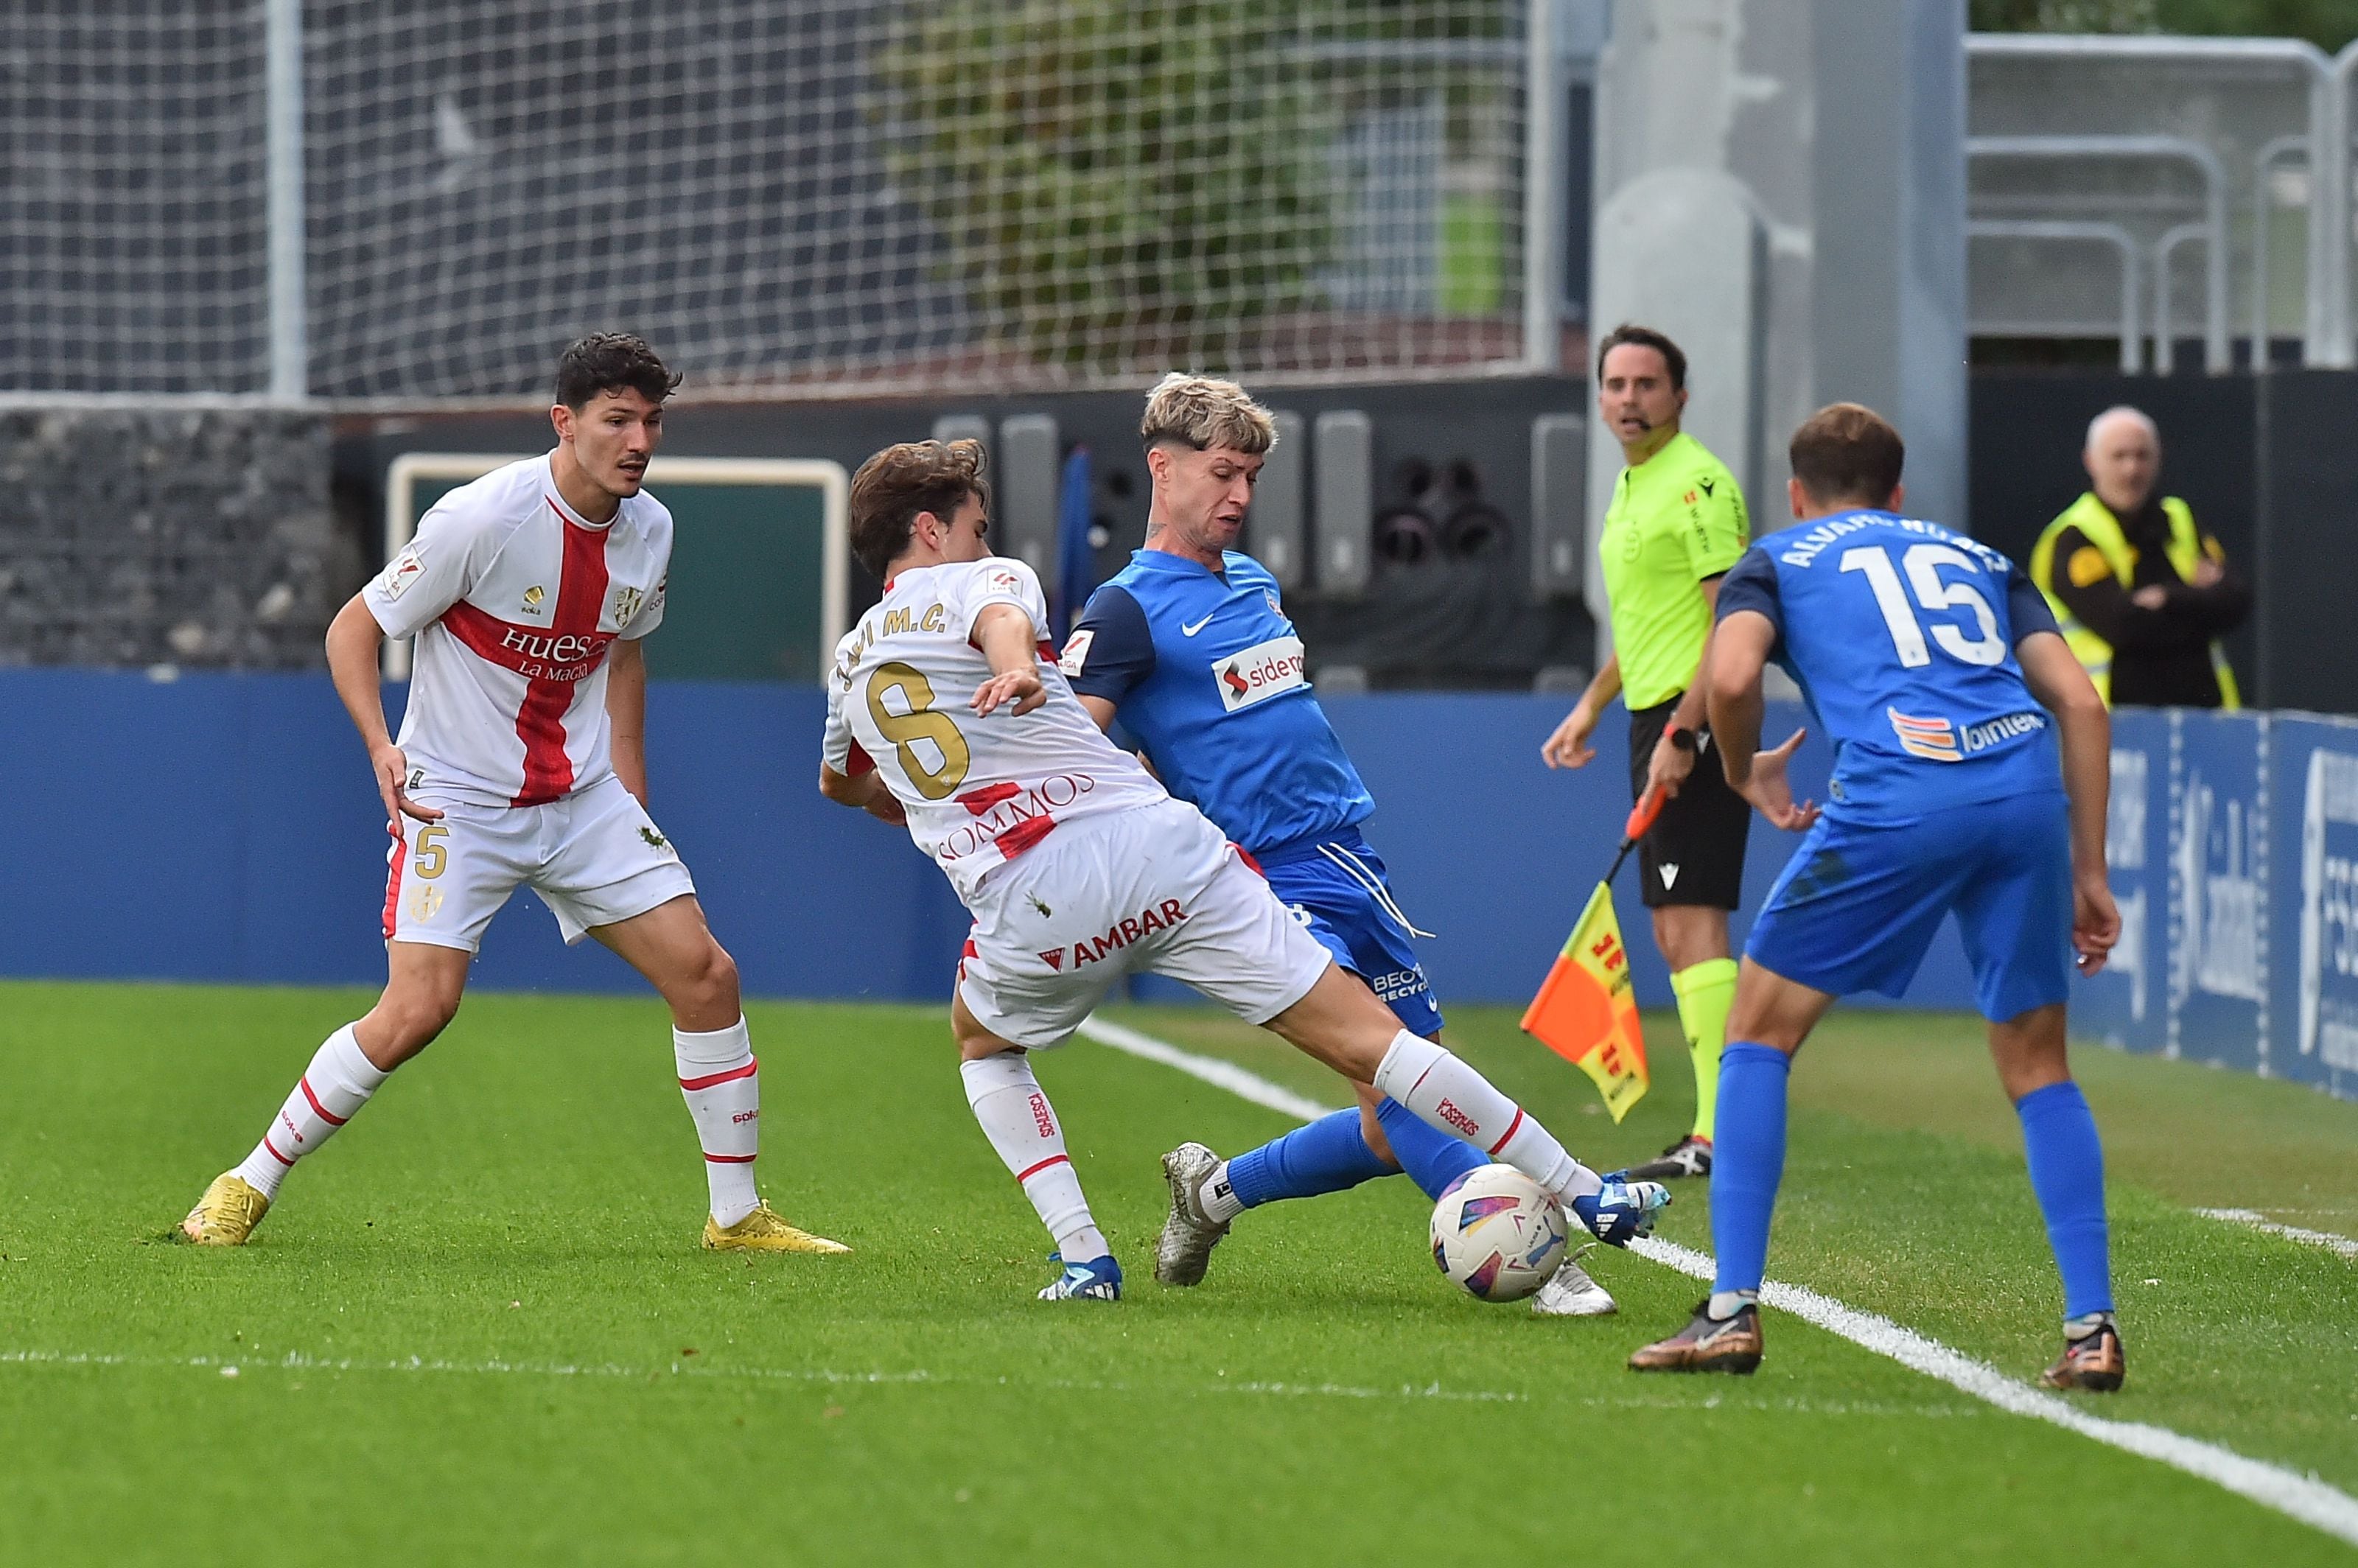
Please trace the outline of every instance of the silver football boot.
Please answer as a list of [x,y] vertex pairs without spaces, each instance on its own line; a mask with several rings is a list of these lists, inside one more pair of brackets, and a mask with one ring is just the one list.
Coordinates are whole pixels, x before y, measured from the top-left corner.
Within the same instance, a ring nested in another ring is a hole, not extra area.
[[1195,1286],[1205,1278],[1212,1249],[1228,1233],[1228,1224],[1206,1218],[1199,1196],[1204,1184],[1220,1163],[1220,1156],[1205,1145],[1189,1141],[1163,1156],[1162,1166],[1171,1195],[1170,1213],[1155,1242],[1154,1276],[1162,1285],[1182,1287]]

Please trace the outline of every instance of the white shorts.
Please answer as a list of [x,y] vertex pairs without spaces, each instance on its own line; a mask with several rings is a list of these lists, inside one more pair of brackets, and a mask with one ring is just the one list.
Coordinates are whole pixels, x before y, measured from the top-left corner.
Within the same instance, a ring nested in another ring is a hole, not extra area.
[[676,850],[618,778],[611,775],[585,790],[538,806],[503,807],[420,799],[446,813],[436,823],[400,819],[401,839],[391,851],[383,926],[386,939],[478,951],[484,929],[519,884],[532,886],[554,912],[566,943],[578,943],[589,929],[627,920],[695,889]]
[[1117,979],[1132,970],[1161,974],[1191,985],[1257,1025],[1301,1000],[1333,961],[1326,948],[1296,921],[1235,848],[1192,805],[1167,801],[1065,823],[1035,847],[988,877],[969,907],[976,919],[959,968],[958,991],[975,1018],[995,1035],[1025,1048],[1051,1048],[1064,1044]]

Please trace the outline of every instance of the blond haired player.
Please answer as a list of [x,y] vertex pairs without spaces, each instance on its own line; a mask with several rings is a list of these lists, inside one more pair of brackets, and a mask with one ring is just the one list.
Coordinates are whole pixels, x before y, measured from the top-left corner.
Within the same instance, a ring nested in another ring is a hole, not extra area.
[[[603,333],[573,343],[557,370],[552,453],[503,467],[448,494],[422,519],[415,539],[335,617],[326,642],[334,683],[368,749],[394,838],[384,912],[389,979],[376,1007],[325,1041],[247,1159],[213,1181],[180,1228],[199,1245],[243,1245],[269,1208],[286,1174],[355,1115],[395,1068],[425,1048],[455,1015],[481,935],[517,885],[532,885],[551,907],[568,943],[590,934],[645,975],[672,1008],[677,1076],[704,1150],[712,1207],[702,1235],[706,1249],[839,1252],[848,1249],[790,1227],[759,1200],[752,1172],[759,1141],[759,1083],[731,958],[710,935],[686,867],[645,811],[644,638],[660,624],[673,533],[669,513],[642,488],[676,378],[640,338]],[[383,638],[416,635],[415,673],[398,743],[386,734],[377,671]]]
[[1064,1044],[1116,979],[1140,968],[1186,981],[1361,1085],[1372,1085],[1432,1126],[1468,1141],[1533,1178],[1608,1242],[1647,1232],[1668,1194],[1655,1184],[1607,1185],[1511,1100],[1444,1047],[1412,1033],[1294,919],[1248,860],[1195,807],[1173,799],[1144,767],[1105,738],[1039,640],[1047,614],[1037,579],[1022,562],[989,556],[980,447],[968,441],[901,444],[871,457],[855,478],[851,499],[853,550],[885,584],[882,599],[839,643],[829,691],[820,789],[832,799],[905,822],[915,843],[943,869],[974,918],[954,991],[952,1019],[967,1094],[979,1123],[1055,1241],[1062,1271],[1041,1298],[1118,1300],[1123,1279],[1067,1156],[1064,1130],[1026,1055]]

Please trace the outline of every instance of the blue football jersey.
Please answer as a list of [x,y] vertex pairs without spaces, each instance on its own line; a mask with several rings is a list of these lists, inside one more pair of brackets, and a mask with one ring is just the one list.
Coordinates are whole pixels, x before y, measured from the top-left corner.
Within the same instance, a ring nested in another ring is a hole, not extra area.
[[1963,802],[2062,789],[2053,720],[2030,694],[2014,652],[2022,638],[2057,626],[2041,596],[2007,557],[1935,524],[1876,511],[1857,511],[1797,524],[1759,539],[1723,580],[1716,609],[1720,619],[1747,609],[1768,616],[1779,633],[1773,657],[1798,683],[1821,730],[1837,749],[1825,815],[1837,820],[1886,824],[1920,818]]
[[1095,592],[1065,647],[1062,665],[1075,693],[1112,701],[1121,728],[1145,753],[1173,795],[1194,804],[1234,841],[1253,852],[1336,832],[1370,816],[1374,803],[1326,719],[1307,680],[1304,646],[1283,611],[1276,580],[1250,556],[1228,551],[1219,573],[1174,554],[1140,549],[1128,566]]

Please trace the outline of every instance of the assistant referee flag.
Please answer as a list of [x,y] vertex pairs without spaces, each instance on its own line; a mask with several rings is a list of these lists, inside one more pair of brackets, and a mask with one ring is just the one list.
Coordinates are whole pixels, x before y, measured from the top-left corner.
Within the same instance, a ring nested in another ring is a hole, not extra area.
[[1611,881],[1634,844],[1650,829],[1664,797],[1650,791],[1633,808],[1625,827],[1625,837],[1611,867],[1593,892],[1564,946],[1520,1022],[1520,1027],[1591,1076],[1617,1124],[1649,1090],[1650,1078],[1642,1033],[1627,955],[1611,896]]

